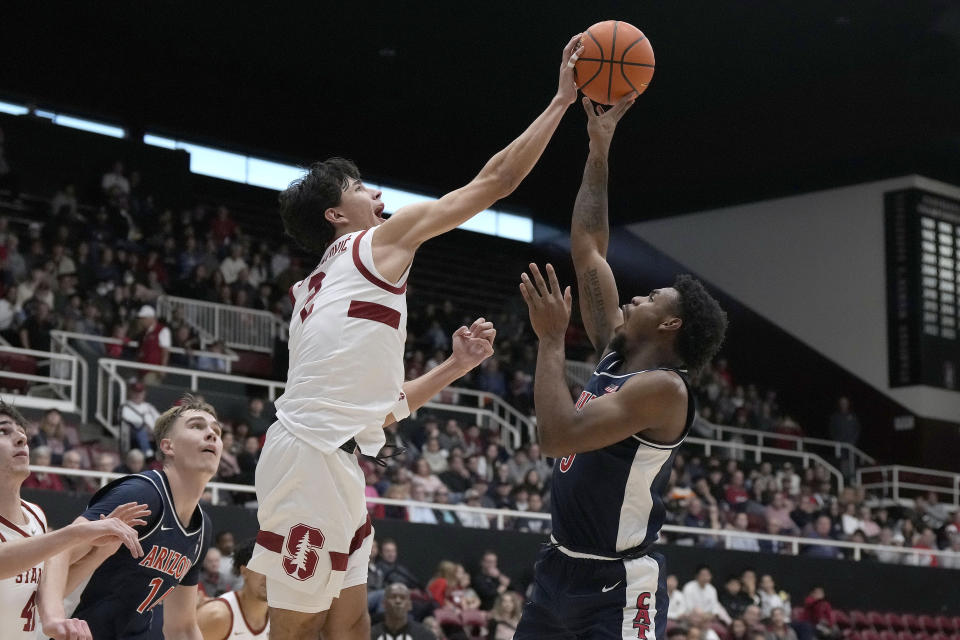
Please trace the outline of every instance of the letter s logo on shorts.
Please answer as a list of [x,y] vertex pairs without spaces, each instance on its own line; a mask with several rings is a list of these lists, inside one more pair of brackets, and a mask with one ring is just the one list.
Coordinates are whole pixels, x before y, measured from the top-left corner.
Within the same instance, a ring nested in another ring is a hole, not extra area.
[[324,542],[324,536],[320,530],[301,523],[291,527],[286,538],[286,553],[282,559],[282,564],[286,573],[295,579],[303,581],[309,579],[314,575],[319,559],[318,550],[322,549]]

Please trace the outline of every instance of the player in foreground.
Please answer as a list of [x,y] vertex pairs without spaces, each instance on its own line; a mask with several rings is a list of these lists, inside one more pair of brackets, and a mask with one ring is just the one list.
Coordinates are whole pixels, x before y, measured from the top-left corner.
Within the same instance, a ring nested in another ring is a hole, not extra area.
[[221,640],[228,638],[235,640],[266,640],[270,635],[265,576],[251,571],[246,566],[252,554],[255,541],[251,539],[235,549],[233,555],[233,571],[235,575],[243,577],[243,585],[239,591],[230,591],[201,605],[197,612],[198,623],[204,640]]
[[592,344],[603,355],[577,403],[572,402],[565,380],[564,336],[571,312],[571,288],[561,289],[552,265],[547,265],[546,281],[535,264],[520,285],[539,344],[535,383],[538,433],[543,453],[558,459],[553,471],[552,492],[553,544],[540,553],[535,569],[535,589],[524,610],[515,636],[516,640],[539,638],[637,638],[662,640],[665,632],[667,605],[663,556],[650,550],[664,521],[663,497],[676,449],[682,443],[695,417],[694,397],[687,376],[709,362],[723,341],[727,323],[725,313],[699,282],[688,276],[679,276],[672,287],[659,288],[620,307],[616,282],[605,258],[609,237],[607,213],[607,155],[615,127],[632,102],[630,96],[604,113],[583,99],[588,117],[589,153],[572,220],[572,255],[577,275],[582,316]]
[[[37,636],[36,615],[37,591],[42,579],[45,561],[56,554],[79,545],[126,545],[128,551],[136,557],[143,554],[132,524],[139,524],[146,511],[143,505],[131,504],[121,505],[108,518],[72,524],[59,530],[48,532],[45,514],[39,506],[21,499],[20,488],[30,472],[25,420],[17,409],[0,400],[0,638],[14,640],[21,638],[35,640]],[[62,625],[78,638],[90,639],[90,631],[82,620],[62,620]],[[83,562],[70,568],[75,585],[76,577],[83,569]]]
[[123,550],[102,552],[88,547],[79,547],[61,554],[51,561],[40,591],[40,611],[44,633],[58,640],[77,637],[63,631],[65,584],[63,568],[71,557],[91,555],[97,559],[73,616],[86,621],[95,640],[143,640],[162,637],[168,640],[202,640],[196,617],[198,578],[202,559],[210,545],[211,531],[209,518],[198,504],[204,488],[218,469],[222,447],[220,425],[213,407],[186,394],[180,404],[169,409],[158,418],[154,429],[158,457],[163,463],[162,471],[147,471],[118,479],[105,486],[93,496],[87,509],[75,522],[95,520],[118,505],[134,501],[148,505],[151,512],[145,523],[136,527],[145,555],[135,558]]
[[545,111],[515,140],[490,159],[473,181],[435,201],[408,205],[384,221],[380,192],[363,184],[356,166],[340,158],[317,164],[280,195],[281,214],[287,233],[322,260],[309,277],[291,287],[290,361],[286,393],[276,401],[277,421],[269,430],[256,475],[260,531],[249,567],[266,575],[272,640],[310,637],[368,639],[371,630],[366,605],[366,572],[372,531],[364,500],[364,479],[353,451],[375,456],[386,443],[382,426],[400,420],[492,353],[493,327],[481,319],[456,333],[453,357],[418,379],[404,383],[403,353],[406,334],[406,279],[416,250],[423,242],[455,228],[513,191],[535,165],[576,93],[573,72],[579,34],[570,40],[563,52],[557,93]]

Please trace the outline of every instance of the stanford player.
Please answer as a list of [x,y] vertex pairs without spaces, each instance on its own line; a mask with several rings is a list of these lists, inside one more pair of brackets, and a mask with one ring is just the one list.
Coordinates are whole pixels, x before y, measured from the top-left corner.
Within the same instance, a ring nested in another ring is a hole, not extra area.
[[[23,481],[29,475],[27,437],[24,429],[25,419],[15,408],[0,401],[0,638],[13,640],[21,638],[35,640],[38,632],[36,613],[38,587],[42,579],[45,561],[56,554],[79,545],[114,545],[124,543],[134,557],[142,553],[135,531],[128,525],[141,523],[140,517],[148,513],[143,505],[131,504],[122,505],[106,519],[73,524],[56,531],[48,532],[45,514],[39,506],[21,499],[20,488]],[[82,620],[62,620],[62,625],[76,638],[90,639],[90,631]],[[78,584],[77,573],[72,573],[68,583],[73,588]]]
[[456,332],[453,357],[417,380],[404,383],[403,351],[406,334],[406,280],[415,252],[423,242],[455,228],[513,191],[536,163],[576,93],[571,62],[580,35],[569,41],[562,56],[558,91],[546,110],[513,142],[494,156],[471,182],[436,201],[408,205],[385,221],[379,191],[363,184],[355,164],[339,158],[317,164],[280,195],[281,214],[287,233],[321,260],[310,276],[290,289],[294,305],[290,328],[288,380],[284,395],[276,401],[277,421],[269,430],[256,477],[260,530],[250,568],[266,575],[273,640],[307,637],[368,639],[371,627],[366,608],[366,571],[372,532],[364,501],[364,480],[353,451],[376,456],[385,442],[382,425],[401,419],[492,353],[492,325],[479,321]]
[[243,585],[239,590],[229,591],[216,598],[208,600],[199,607],[197,613],[198,624],[204,640],[267,640],[270,636],[270,631],[265,576],[249,570],[246,566],[253,552],[254,541],[250,540],[234,549],[232,570],[234,574],[243,578]]
[[699,282],[688,276],[679,276],[671,287],[659,288],[620,307],[616,282],[606,258],[609,236],[607,214],[607,154],[616,124],[632,103],[631,95],[608,111],[596,110],[584,99],[588,116],[589,154],[574,208],[571,237],[572,257],[577,274],[582,317],[591,342],[602,358],[575,404],[565,382],[564,339],[572,303],[569,286],[562,292],[553,268],[548,264],[546,281],[534,264],[530,276],[523,274],[521,287],[539,343],[535,387],[538,432],[543,453],[561,460],[555,465],[551,487],[553,545],[541,552],[535,567],[535,587],[514,636],[517,640],[574,637],[662,640],[666,629],[667,599],[663,556],[652,551],[665,516],[662,496],[668,482],[676,449],[682,443],[695,417],[694,397],[687,376],[711,360],[723,340],[727,323],[725,313]]

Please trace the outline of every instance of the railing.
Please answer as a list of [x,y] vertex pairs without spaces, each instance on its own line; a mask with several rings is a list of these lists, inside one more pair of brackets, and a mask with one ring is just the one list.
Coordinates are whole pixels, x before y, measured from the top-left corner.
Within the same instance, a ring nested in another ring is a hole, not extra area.
[[[788,444],[790,448],[796,451],[808,451],[815,446],[821,453],[832,450],[832,456],[838,459],[848,458],[853,469],[864,464],[877,464],[875,459],[857,447],[849,444],[826,439],[805,437],[736,427],[711,424],[717,440],[726,440],[730,437],[739,436],[748,444],[754,444],[761,447],[770,446],[772,442]],[[588,381],[596,365],[575,361],[566,361],[566,375],[568,380],[583,385]],[[783,446],[773,445],[775,448],[782,449],[788,448]]]
[[[498,425],[504,438],[503,444],[510,452],[522,446],[525,432],[528,442],[536,441],[536,428],[534,422],[510,405],[496,394],[456,387],[447,387],[426,404],[422,408],[461,413],[473,416],[477,425],[484,426]],[[470,398],[476,401],[476,405],[456,404],[460,398]],[[485,425],[484,418],[489,421]]]
[[947,495],[954,508],[960,508],[960,474],[898,465],[859,468],[856,475],[858,484],[868,491],[881,491],[884,496],[897,502],[907,499],[908,494],[912,498],[921,493],[933,492],[939,495]]
[[[0,379],[19,380],[39,384],[29,388],[26,395],[6,394],[5,401],[16,406],[37,409],[57,409],[65,412],[82,413],[80,402],[80,373],[83,360],[71,354],[63,354],[6,346],[2,346],[0,353],[34,357],[40,366],[49,365],[49,373],[45,375],[29,374],[11,370],[0,370]],[[36,392],[44,387],[49,389],[57,398],[49,398],[36,395]]]
[[[90,383],[89,366],[86,359],[68,343],[64,332],[56,331],[51,331],[51,352],[55,354],[62,354],[74,357],[79,364],[80,370],[80,379],[81,387],[78,392],[81,419],[84,424],[88,421],[88,408],[87,395],[90,389]],[[55,368],[51,365],[51,372]],[[64,365],[58,364],[58,368]]]
[[[710,529],[666,524],[661,528],[665,534],[684,534],[683,537],[710,537],[727,541],[737,538],[743,538],[781,543],[794,555],[801,555],[803,547],[812,546],[829,547],[852,550],[852,559],[860,561],[865,553],[880,553],[901,555],[905,561],[924,556],[937,557],[940,565],[944,565],[943,560],[949,559],[951,565],[960,566],[960,553],[948,551],[882,545],[826,539],[798,537],[725,529]],[[550,520],[551,516],[547,513],[476,507],[459,504],[445,504],[376,497],[365,497],[366,504],[405,507],[421,507],[436,510],[447,510],[457,513],[477,513],[487,516],[492,527],[501,530],[505,529],[509,519],[523,519]],[[115,473],[68,469],[57,467],[31,466],[31,471],[94,478],[103,486],[110,480],[123,476]],[[219,503],[223,491],[255,494],[255,486],[228,483],[212,482],[206,486],[211,490],[213,504]]]
[[684,445],[697,445],[703,447],[705,455],[710,456],[713,449],[734,449],[753,452],[756,462],[762,461],[762,454],[769,456],[779,456],[800,458],[803,467],[808,468],[811,462],[817,463],[825,468],[837,482],[838,490],[842,490],[844,486],[844,477],[840,470],[826,461],[818,455],[813,453],[753,445],[735,441],[719,441],[691,436],[684,439]]
[[195,392],[199,390],[199,380],[215,380],[266,389],[266,396],[269,401],[275,400],[285,387],[285,382],[267,380],[198,370],[147,364],[116,359],[102,358],[97,362],[97,398],[96,419],[114,435],[118,434],[117,417],[117,408],[126,401],[128,382],[120,372],[122,370],[176,375],[187,379],[188,384],[185,390]]
[[161,296],[157,299],[158,315],[168,322],[181,318],[201,336],[202,344],[220,339],[229,347],[245,350],[272,353],[275,339],[283,324],[270,312],[188,298]]
[[[117,338],[95,335],[55,330],[50,332],[52,338],[51,345],[52,350],[63,349],[63,352],[68,352],[81,357],[79,353],[68,344],[70,340],[99,344],[105,344],[117,346],[126,346],[135,348],[140,344],[136,341],[126,341]],[[225,353],[199,350],[186,349],[179,347],[171,347],[167,350],[172,354],[184,355],[190,357],[202,357],[224,361],[225,373],[231,373],[232,363],[239,360],[239,356],[228,348]]]

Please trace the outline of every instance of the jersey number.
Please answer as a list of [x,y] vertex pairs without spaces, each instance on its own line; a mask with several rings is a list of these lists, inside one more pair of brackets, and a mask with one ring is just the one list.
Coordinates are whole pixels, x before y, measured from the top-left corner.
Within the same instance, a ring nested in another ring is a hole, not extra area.
[[163,584],[163,580],[159,578],[155,578],[150,581],[150,593],[138,607],[137,612],[141,614],[152,609],[161,603],[170,593],[175,587],[175,585],[168,588],[164,594],[155,600],[154,599]]
[[326,274],[322,272],[320,272],[310,277],[308,284],[308,289],[309,293],[306,299],[303,307],[300,312],[301,322],[305,321],[312,311],[314,306],[312,301],[319,291]]
[[22,630],[26,632],[31,632],[35,630],[36,598],[37,594],[35,590],[31,595],[29,599],[21,612],[20,617],[26,620]]

